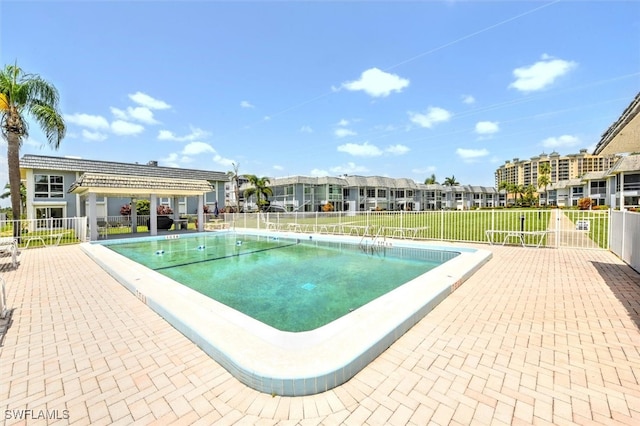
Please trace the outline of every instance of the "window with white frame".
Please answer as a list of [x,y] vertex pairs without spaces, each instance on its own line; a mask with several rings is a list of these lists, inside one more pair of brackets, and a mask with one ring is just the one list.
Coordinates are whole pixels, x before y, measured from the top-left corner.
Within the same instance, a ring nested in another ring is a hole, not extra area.
[[35,185],[34,198],[64,198],[64,187],[63,176],[57,175],[51,175],[37,174],[35,177]]
[[590,184],[590,194],[593,195],[599,194],[602,195],[606,195],[606,181],[602,180],[598,181],[591,181]]

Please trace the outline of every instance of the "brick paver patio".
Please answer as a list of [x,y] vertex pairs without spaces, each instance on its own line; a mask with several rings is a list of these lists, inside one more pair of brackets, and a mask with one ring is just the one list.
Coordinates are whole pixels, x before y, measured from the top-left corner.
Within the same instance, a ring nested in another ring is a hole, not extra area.
[[[494,258],[398,341],[346,384],[319,395],[294,398],[266,395],[245,387],[84,255],[78,245],[22,251],[19,268],[12,270],[6,257],[0,259],[10,307],[14,308],[11,324],[0,346],[0,406],[5,424],[237,424],[282,425],[529,424],[640,424],[640,276],[609,252],[597,250],[540,249],[493,246]],[[46,415],[59,419],[38,419]]]

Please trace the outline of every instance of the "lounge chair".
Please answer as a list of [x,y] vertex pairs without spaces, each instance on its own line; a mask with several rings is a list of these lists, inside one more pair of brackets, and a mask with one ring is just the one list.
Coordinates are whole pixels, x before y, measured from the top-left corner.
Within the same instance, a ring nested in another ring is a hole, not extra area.
[[7,253],[11,255],[12,266],[15,267],[17,266],[17,256],[18,248],[16,239],[12,237],[0,237],[0,253],[7,254]]

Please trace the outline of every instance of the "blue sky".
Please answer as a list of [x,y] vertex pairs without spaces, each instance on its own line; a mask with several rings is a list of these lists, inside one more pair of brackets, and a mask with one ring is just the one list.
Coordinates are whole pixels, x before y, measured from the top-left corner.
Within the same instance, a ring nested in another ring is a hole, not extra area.
[[[640,89],[640,2],[636,1],[254,1],[3,1],[0,5],[0,52],[2,65],[17,63],[24,71],[38,74],[58,87],[68,130],[59,151],[50,150],[35,123],[21,153],[143,163],[154,159],[164,166],[229,171],[235,161],[241,172],[270,177],[353,174],[411,178],[421,183],[433,173],[441,181],[452,175],[463,184],[494,186],[494,171],[507,160],[556,151],[563,155],[593,148],[602,134],[620,115]],[[0,184],[7,182],[5,141],[0,148]]]

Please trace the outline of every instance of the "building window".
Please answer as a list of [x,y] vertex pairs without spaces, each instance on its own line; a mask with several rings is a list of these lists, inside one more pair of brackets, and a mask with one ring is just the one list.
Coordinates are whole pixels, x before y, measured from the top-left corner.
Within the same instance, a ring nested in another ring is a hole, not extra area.
[[396,197],[399,198],[404,198],[405,196],[405,191],[403,190],[397,190],[396,193]]
[[605,195],[606,193],[606,181],[591,181],[590,184],[590,194],[593,195],[598,194]]
[[414,194],[413,190],[407,190],[406,193],[406,197],[413,197],[414,195]]
[[293,196],[294,194],[294,187],[293,185],[289,185],[284,188],[284,195],[287,196]]
[[35,175],[35,198],[64,198],[64,191],[63,176],[55,175]]
[[35,212],[37,221],[36,225],[38,229],[44,229],[61,228],[63,224],[64,211],[64,207],[37,207]]
[[386,198],[386,190],[382,189],[379,189],[377,193],[378,193],[378,197],[381,198]]
[[375,198],[376,194],[375,196],[376,192],[375,189],[371,189],[369,187],[366,191],[367,193],[367,197],[370,198]]
[[348,198],[349,197],[349,193],[350,193],[348,188],[343,188],[343,196],[344,198]]

